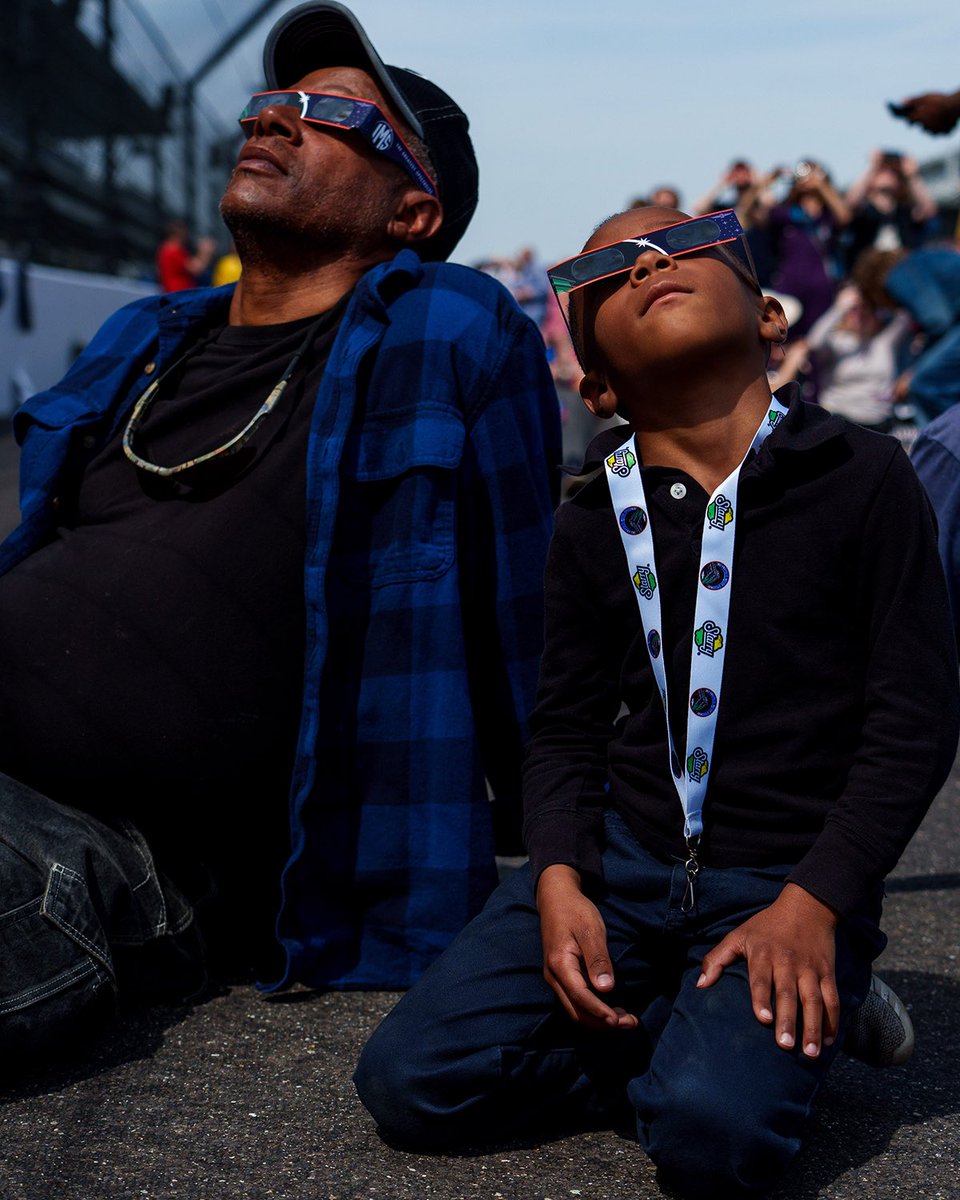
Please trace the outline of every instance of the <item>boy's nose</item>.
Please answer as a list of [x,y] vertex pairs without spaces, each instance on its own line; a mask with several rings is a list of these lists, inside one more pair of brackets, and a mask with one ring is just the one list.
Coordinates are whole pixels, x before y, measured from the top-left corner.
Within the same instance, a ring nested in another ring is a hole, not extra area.
[[669,255],[659,250],[649,249],[642,252],[635,261],[630,271],[630,281],[635,285],[645,280],[650,276],[659,272],[677,269],[674,259]]

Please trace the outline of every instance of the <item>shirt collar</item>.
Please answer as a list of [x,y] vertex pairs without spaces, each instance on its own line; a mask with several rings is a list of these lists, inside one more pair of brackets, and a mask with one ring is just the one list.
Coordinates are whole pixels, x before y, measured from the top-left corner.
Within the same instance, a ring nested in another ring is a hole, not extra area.
[[[761,470],[770,465],[779,453],[803,453],[817,448],[844,433],[844,421],[816,405],[807,403],[800,398],[800,386],[790,382],[778,390],[777,397],[788,409],[786,417],[765,441],[757,461],[757,469]],[[631,435],[631,427],[627,424],[603,430],[589,442],[582,467],[566,472],[576,475],[586,475],[601,467],[605,459],[624,443]]]

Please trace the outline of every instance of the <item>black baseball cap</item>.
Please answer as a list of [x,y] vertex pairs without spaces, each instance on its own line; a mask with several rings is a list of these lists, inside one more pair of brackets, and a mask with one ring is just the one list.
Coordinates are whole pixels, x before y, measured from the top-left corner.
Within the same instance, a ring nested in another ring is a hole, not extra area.
[[354,14],[342,4],[328,0],[304,3],[290,10],[272,27],[264,46],[264,73],[270,90],[286,89],[309,73],[327,66],[347,66],[362,69],[375,79],[388,101],[427,147],[443,210],[443,223],[436,234],[416,247],[423,258],[445,260],[457,245],[475,210],[478,197],[478,171],[466,115],[444,91],[414,71],[384,64]]

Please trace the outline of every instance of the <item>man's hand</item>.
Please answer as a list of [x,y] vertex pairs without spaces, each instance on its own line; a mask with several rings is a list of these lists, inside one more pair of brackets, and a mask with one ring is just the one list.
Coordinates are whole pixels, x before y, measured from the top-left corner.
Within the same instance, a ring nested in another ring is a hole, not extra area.
[[540,916],[544,958],[544,976],[570,1017],[576,1022],[595,1029],[628,1029],[637,1027],[637,1018],[621,1009],[607,1006],[596,993],[610,992],[614,985],[613,967],[609,957],[604,922],[597,908],[583,894],[578,873],[568,865],[549,866],[541,875],[537,887],[537,905]]
[[933,92],[921,94],[904,100],[900,106],[904,118],[911,124],[918,124],[932,134],[945,134],[951,132],[960,117],[960,91],[952,94]]
[[822,1044],[830,1046],[837,1036],[839,1020],[839,998],[835,977],[835,932],[838,919],[834,911],[797,885],[787,883],[774,903],[731,932],[705,956],[698,987],[706,988],[717,982],[724,968],[743,957],[747,962],[753,1010],[758,1020],[765,1024],[774,1024],[771,996],[775,997],[777,1043],[784,1049],[791,1050],[796,1042],[798,1000],[802,1010],[802,1045],[805,1056],[817,1058]]

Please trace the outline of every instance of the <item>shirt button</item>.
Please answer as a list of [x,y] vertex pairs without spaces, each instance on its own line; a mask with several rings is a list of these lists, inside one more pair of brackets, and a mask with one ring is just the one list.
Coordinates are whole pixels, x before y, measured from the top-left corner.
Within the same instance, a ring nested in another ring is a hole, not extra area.
[[687,489],[683,483],[677,482],[671,486],[670,493],[673,498],[679,500],[684,498],[687,493]]
[[143,370],[143,373],[149,375],[155,371],[156,367],[156,363],[152,361],[146,364]]
[[83,449],[92,449],[96,442],[95,436],[91,434],[83,435],[82,442]]

